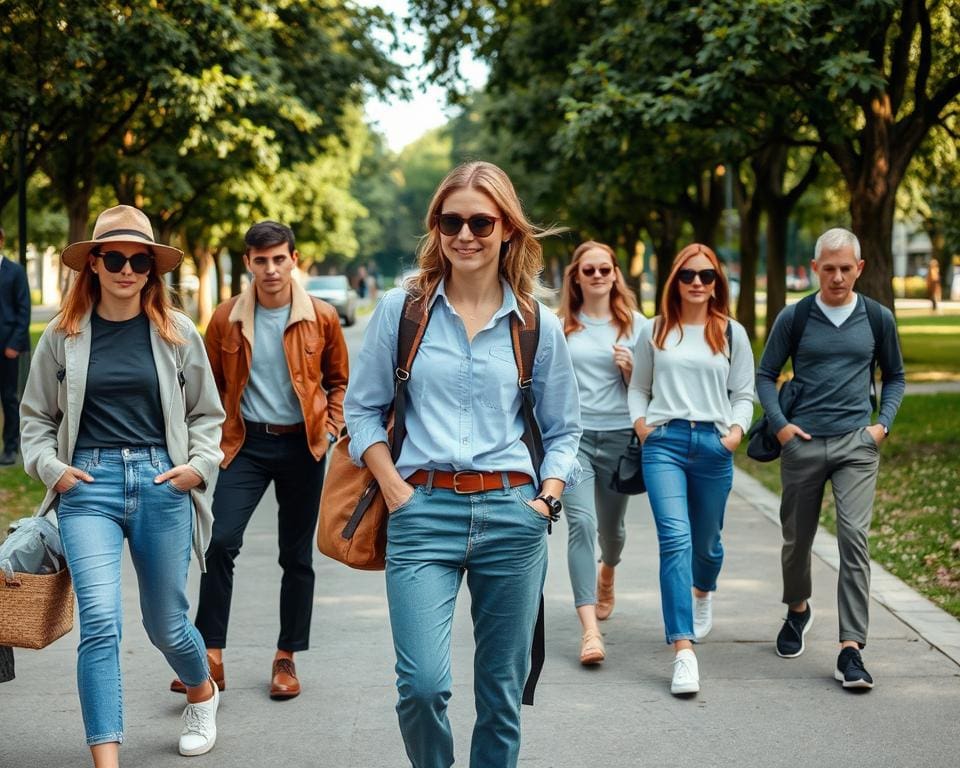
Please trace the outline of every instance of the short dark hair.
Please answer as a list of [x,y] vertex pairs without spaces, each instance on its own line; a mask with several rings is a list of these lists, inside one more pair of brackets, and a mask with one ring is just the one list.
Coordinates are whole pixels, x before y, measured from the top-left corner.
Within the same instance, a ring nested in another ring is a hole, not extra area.
[[248,255],[251,249],[265,249],[283,243],[288,244],[290,254],[292,255],[295,249],[295,241],[292,229],[281,223],[269,220],[265,220],[255,224],[248,229],[244,237],[245,249],[245,255]]

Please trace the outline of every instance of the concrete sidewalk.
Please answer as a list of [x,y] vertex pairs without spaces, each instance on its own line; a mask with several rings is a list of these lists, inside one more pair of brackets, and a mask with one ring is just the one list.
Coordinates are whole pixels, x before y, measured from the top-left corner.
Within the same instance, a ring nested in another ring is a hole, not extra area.
[[[640,765],[722,766],[927,767],[956,765],[960,746],[960,667],[879,602],[873,601],[870,642],[863,656],[878,685],[868,694],[845,693],[832,676],[837,651],[836,574],[827,561],[815,556],[813,603],[816,615],[803,657],[785,661],[775,656],[773,642],[781,621],[778,526],[767,516],[776,510],[776,499],[744,474],[738,473],[725,525],[726,561],[715,603],[715,630],[698,649],[703,691],[686,701],[669,695],[670,653],[664,643],[659,604],[655,532],[645,496],[634,498],[628,513],[629,541],[618,575],[616,611],[603,625],[609,655],[603,667],[583,670],[577,662],[579,635],[565,563],[566,529],[562,523],[553,529],[547,588],[547,661],[534,708],[524,708],[524,741],[519,764],[525,768],[630,767]],[[397,768],[407,764],[396,722],[393,661],[382,574],[355,572],[317,556],[317,586],[311,651],[297,655],[304,693],[296,700],[279,703],[268,700],[269,669],[278,626],[275,504],[269,495],[251,522],[239,562],[217,745],[210,755],[186,760],[175,753],[183,698],[166,690],[172,675],[161,655],[149,645],[140,623],[135,577],[127,559],[123,576],[125,635],[122,647],[127,741],[120,752],[126,766],[282,766],[292,768]],[[75,682],[76,630],[42,652],[17,651],[17,680],[1,685],[0,767],[51,768],[88,765]],[[469,595],[463,590],[455,623],[454,694],[450,708],[460,765],[467,765],[473,711]],[[960,648],[960,624],[895,581],[879,575],[875,581],[885,600],[896,591],[894,610],[950,653]],[[817,545],[826,556],[836,548],[822,531]],[[196,568],[189,593],[196,596]]]

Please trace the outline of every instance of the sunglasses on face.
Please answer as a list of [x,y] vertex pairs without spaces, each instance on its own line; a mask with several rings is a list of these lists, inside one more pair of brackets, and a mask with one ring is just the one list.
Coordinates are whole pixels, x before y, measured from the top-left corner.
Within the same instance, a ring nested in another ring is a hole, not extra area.
[[486,237],[493,233],[495,225],[500,218],[481,214],[472,216],[466,219],[456,214],[438,214],[437,219],[437,227],[444,236],[455,236],[461,232],[465,222],[472,234],[477,237]]
[[603,266],[595,267],[590,265],[581,267],[581,274],[587,277],[592,277],[596,271],[602,277],[608,277],[613,271],[613,266]]
[[132,271],[137,274],[147,274],[151,269],[153,262],[153,257],[148,253],[144,252],[140,252],[133,254],[129,257],[118,251],[109,251],[105,252],[93,251],[93,255],[103,260],[103,265],[108,272],[115,273],[120,273],[123,269],[125,264],[129,262]]
[[677,274],[679,281],[688,285],[693,283],[695,278],[699,277],[701,283],[705,286],[713,284],[717,277],[717,271],[714,269],[704,269],[699,271],[691,269],[680,269]]

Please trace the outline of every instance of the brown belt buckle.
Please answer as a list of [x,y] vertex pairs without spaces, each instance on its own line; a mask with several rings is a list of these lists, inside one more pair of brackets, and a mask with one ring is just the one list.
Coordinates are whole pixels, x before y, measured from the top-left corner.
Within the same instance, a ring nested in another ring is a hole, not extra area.
[[[454,492],[458,494],[468,494],[485,490],[484,485],[484,478],[482,472],[468,470],[466,471],[460,471],[453,473],[452,479]],[[469,490],[461,489],[459,485],[461,477],[462,476],[476,477],[479,481],[479,489]]]

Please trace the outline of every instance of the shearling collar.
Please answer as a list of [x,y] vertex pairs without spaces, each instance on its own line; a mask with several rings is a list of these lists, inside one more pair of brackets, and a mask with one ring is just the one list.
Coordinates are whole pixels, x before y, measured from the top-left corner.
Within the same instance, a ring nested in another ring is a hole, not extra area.
[[[256,284],[253,280],[249,287],[240,294],[229,315],[228,321],[232,323],[237,322],[241,323],[241,332],[248,342],[252,351],[254,344],[255,310],[257,301],[256,296]],[[290,313],[287,323],[287,328],[300,321],[313,321],[316,316],[310,297],[300,284],[295,276],[291,282],[292,297]]]

